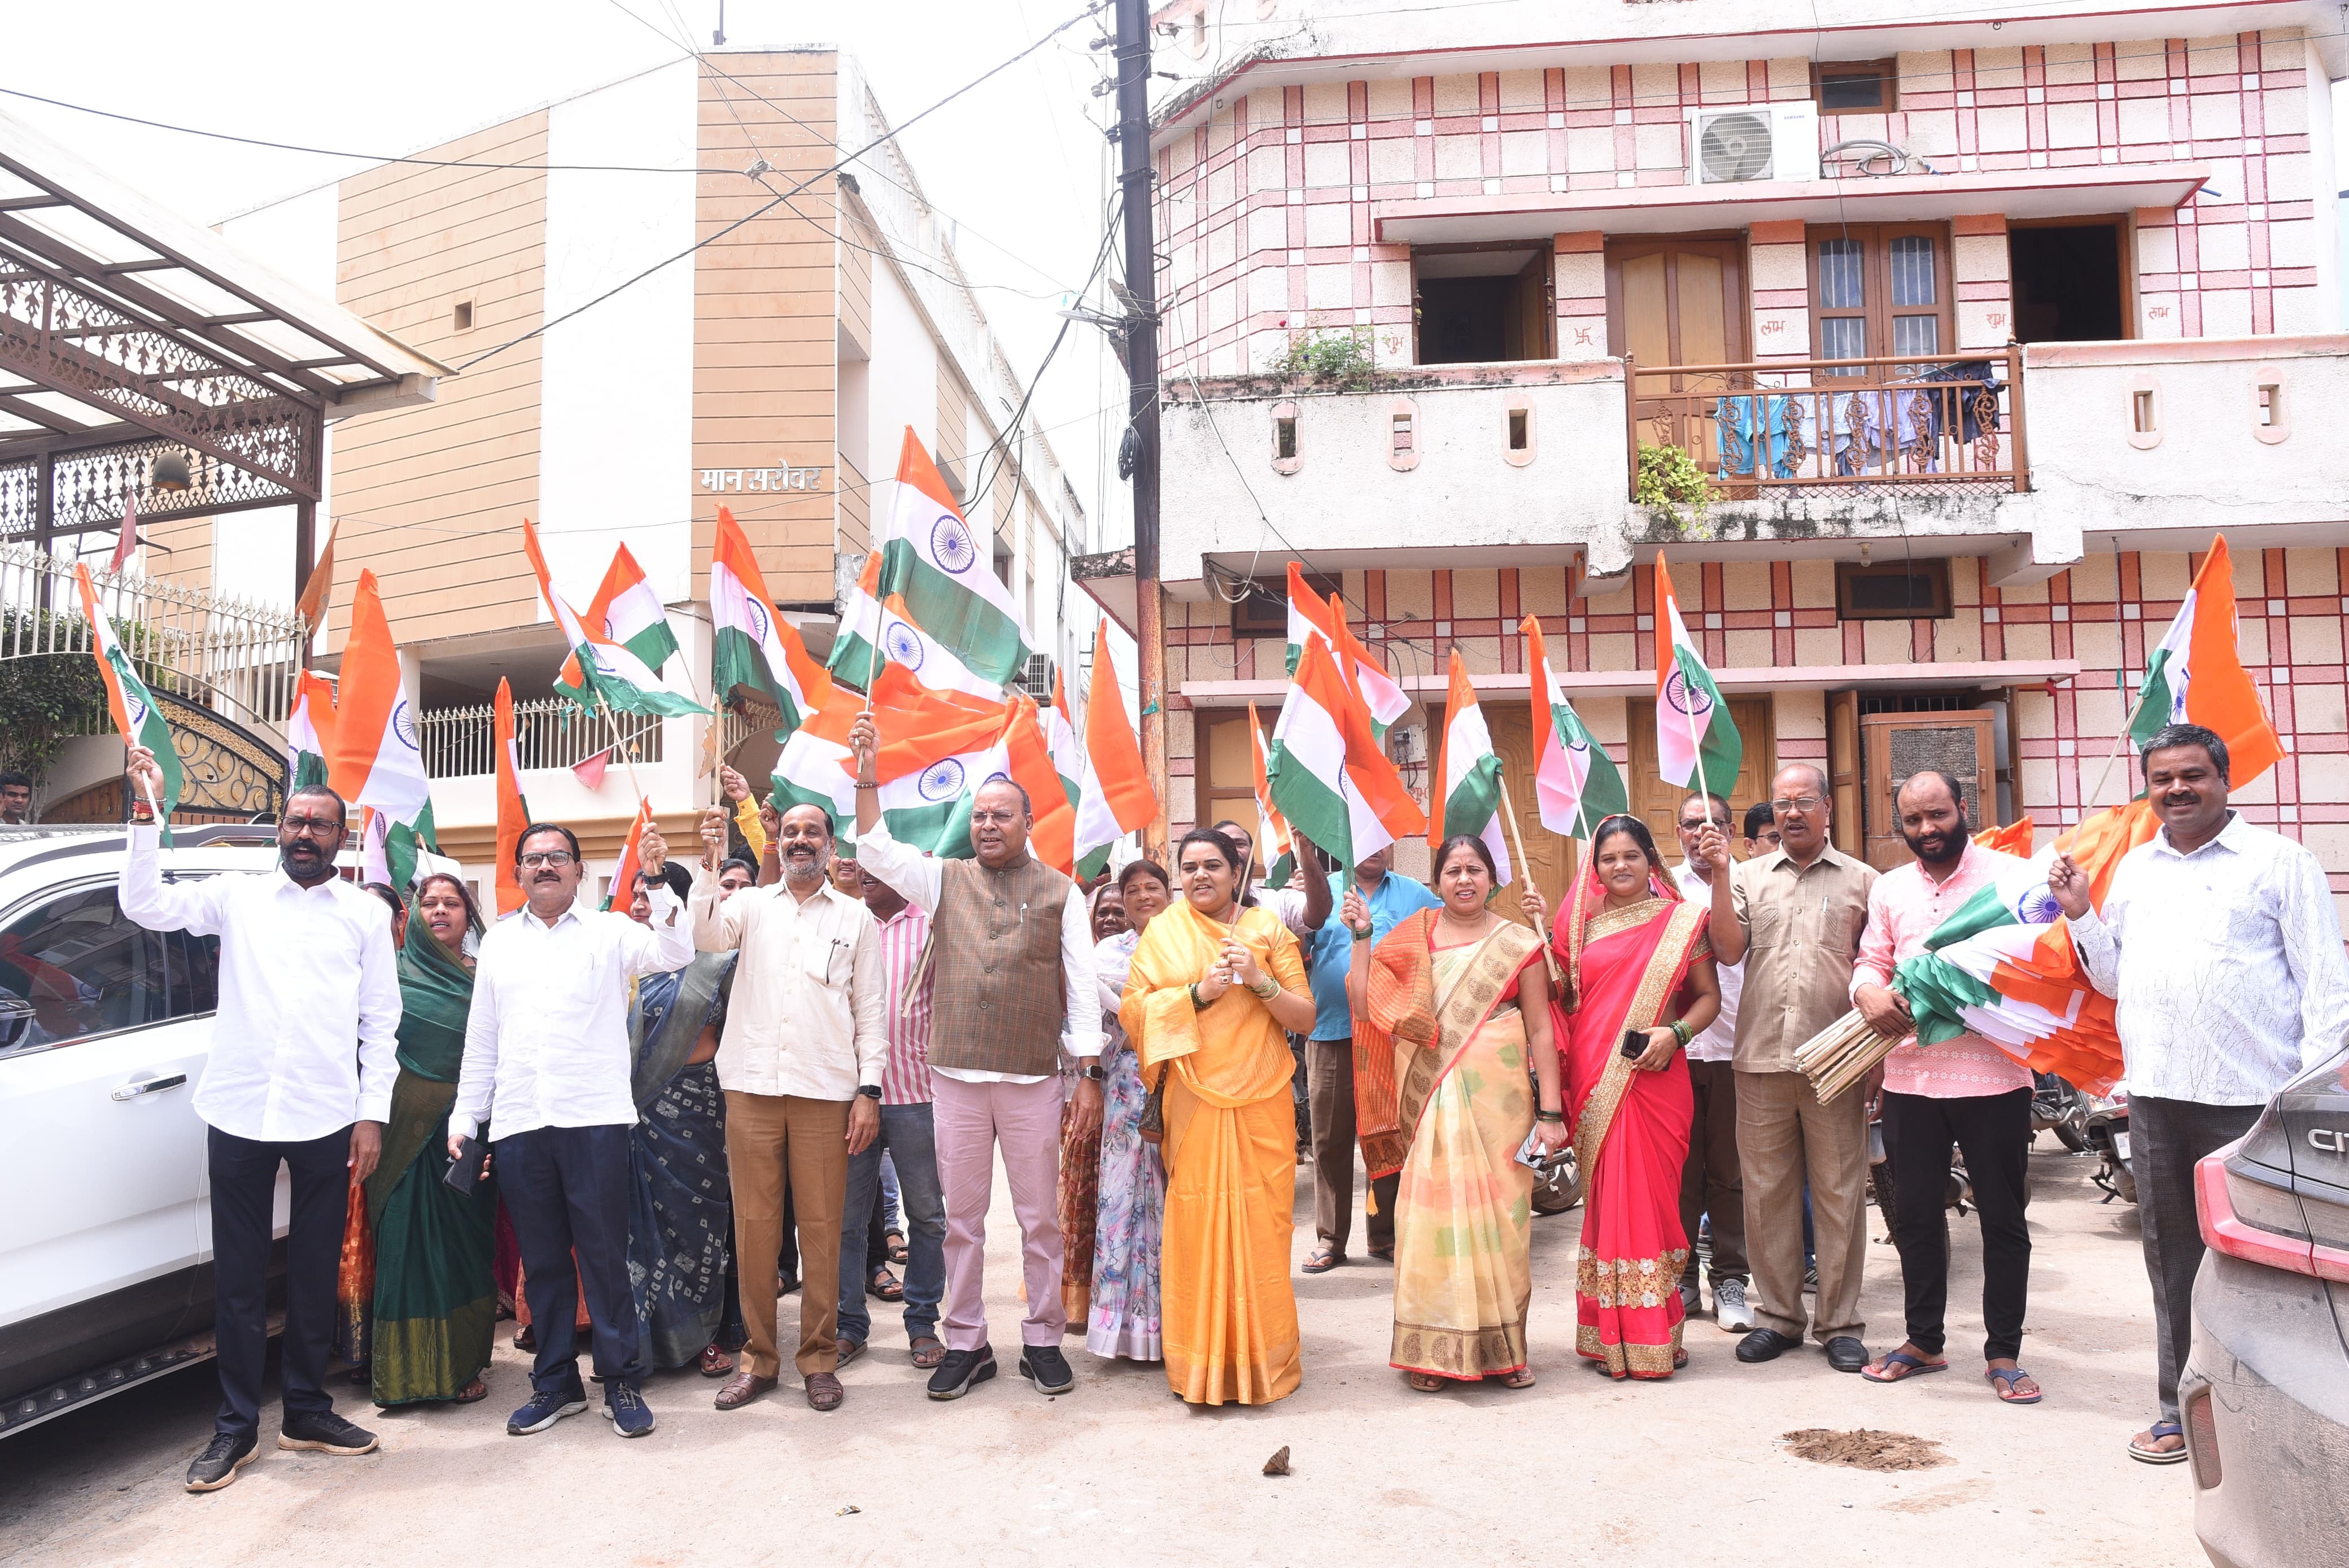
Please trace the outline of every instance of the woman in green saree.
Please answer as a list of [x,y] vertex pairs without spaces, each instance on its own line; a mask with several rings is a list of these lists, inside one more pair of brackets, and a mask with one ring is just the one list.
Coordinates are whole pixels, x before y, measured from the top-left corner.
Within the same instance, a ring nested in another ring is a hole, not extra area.
[[473,986],[472,959],[464,952],[467,936],[481,926],[469,890],[453,875],[434,872],[418,884],[398,964],[404,1013],[398,1032],[399,1067],[378,1169],[355,1193],[346,1241],[342,1295],[346,1343],[369,1372],[373,1398],[379,1407],[433,1402],[470,1403],[483,1397],[499,1303],[491,1267],[496,1201],[492,1179],[481,1181],[469,1197],[446,1185],[448,1119],[456,1091]]

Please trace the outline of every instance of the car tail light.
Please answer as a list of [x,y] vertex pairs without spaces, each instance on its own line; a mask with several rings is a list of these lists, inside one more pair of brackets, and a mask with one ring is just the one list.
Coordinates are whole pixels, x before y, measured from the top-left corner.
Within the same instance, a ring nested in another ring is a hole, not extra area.
[[2214,1403],[2207,1387],[2189,1400],[2184,1411],[2191,1466],[2198,1488],[2206,1491],[2217,1488],[2222,1480],[2222,1465],[2216,1428]]
[[[2298,1230],[2301,1223],[2297,1203],[2289,1192],[2281,1192],[2227,1169],[2226,1161],[2236,1148],[2232,1144],[2198,1161],[2196,1175],[2198,1219],[2205,1244],[2226,1255],[2269,1267],[2333,1281],[2349,1283],[2349,1250],[2313,1243],[2302,1234],[2287,1234],[2274,1226],[2288,1224]],[[2292,1203],[2288,1218],[2279,1201]]]

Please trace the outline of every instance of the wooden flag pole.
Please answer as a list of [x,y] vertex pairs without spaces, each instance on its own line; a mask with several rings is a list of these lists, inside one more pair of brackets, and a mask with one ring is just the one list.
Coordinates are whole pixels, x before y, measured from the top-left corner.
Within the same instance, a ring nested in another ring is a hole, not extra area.
[[[1505,769],[1497,769],[1495,775],[1500,786],[1505,820],[1516,843],[1518,863],[1526,878],[1531,878],[1533,872],[1525,850],[1521,830],[1506,783]],[[1559,987],[1562,995],[1563,977],[1547,933],[1536,932],[1554,986]]]
[[643,792],[635,769],[632,758],[621,739],[613,711],[607,698],[599,687],[597,691],[597,701],[605,719],[608,733],[611,738],[613,749],[619,754],[629,777],[632,790],[640,804],[647,799]]
[[2112,769],[2129,737],[2151,688],[2151,684],[2148,680],[2140,688],[2139,696],[2127,713],[2099,774],[2095,788],[2082,799],[2083,818],[2093,810]]

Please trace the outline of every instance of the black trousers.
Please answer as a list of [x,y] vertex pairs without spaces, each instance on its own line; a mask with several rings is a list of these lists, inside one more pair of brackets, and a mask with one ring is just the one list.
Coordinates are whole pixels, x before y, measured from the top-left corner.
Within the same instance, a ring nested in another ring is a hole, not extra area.
[[1962,1150],[1982,1230],[1984,1360],[2012,1359],[2019,1356],[2027,1302],[2031,1243],[2025,1212],[2033,1090],[2019,1088],[2001,1094],[1944,1099],[1888,1091],[1883,1094],[1882,1125],[1892,1177],[1897,1221],[1893,1236],[1903,1271],[1907,1339],[1921,1350],[1936,1356],[1943,1352],[1950,1245],[1946,1202],[1951,1148]]
[[493,1140],[492,1148],[501,1188],[515,1233],[537,1346],[532,1380],[536,1390],[585,1397],[577,1364],[576,1307],[583,1284],[587,1296],[595,1370],[606,1382],[640,1386],[647,1371],[627,1265],[631,1171],[630,1126],[616,1125],[535,1129]]
[[208,1128],[207,1151],[214,1270],[216,1362],[222,1392],[215,1430],[240,1438],[256,1435],[267,1343],[267,1302],[275,1180],[281,1162],[291,1170],[291,1210],[286,1248],[285,1315],[283,1334],[283,1404],[285,1414],[328,1412],[333,1405],[323,1386],[334,1333],[337,1276],[348,1195],[348,1126],[319,1139],[289,1142],[258,1141]]
[[2134,1095],[2129,1099],[2130,1164],[2137,1187],[2143,1253],[2154,1296],[2158,1357],[2158,1395],[2162,1420],[2178,1421],[2178,1383],[2190,1346],[2191,1299],[2195,1280],[2206,1249],[2199,1230],[2194,1183],[2195,1166],[2200,1159],[2249,1132],[2261,1112],[2260,1105],[2220,1105]]

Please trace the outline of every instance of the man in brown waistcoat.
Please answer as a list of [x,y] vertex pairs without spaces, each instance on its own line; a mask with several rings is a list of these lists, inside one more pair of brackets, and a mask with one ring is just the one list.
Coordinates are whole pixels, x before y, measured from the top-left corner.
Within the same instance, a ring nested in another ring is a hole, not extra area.
[[974,860],[937,860],[893,840],[882,821],[874,769],[878,738],[870,713],[859,717],[849,737],[857,769],[857,858],[861,866],[931,914],[935,988],[930,1051],[936,1154],[947,1213],[945,1357],[927,1383],[932,1399],[955,1399],[997,1373],[982,1302],[985,1233],[995,1148],[999,1146],[1022,1237],[1026,1301],[1019,1372],[1045,1395],[1070,1392],[1074,1377],[1060,1346],[1067,1326],[1062,1304],[1063,1243],[1056,1212],[1059,1153],[1062,1135],[1060,1061],[1063,1049],[1080,1064],[1071,1130],[1081,1138],[1100,1125],[1102,1108],[1101,1038],[1089,915],[1082,893],[1069,878],[1036,861],[1027,848],[1032,811],[1025,789],[1002,774],[983,782],[974,796],[969,832]]

